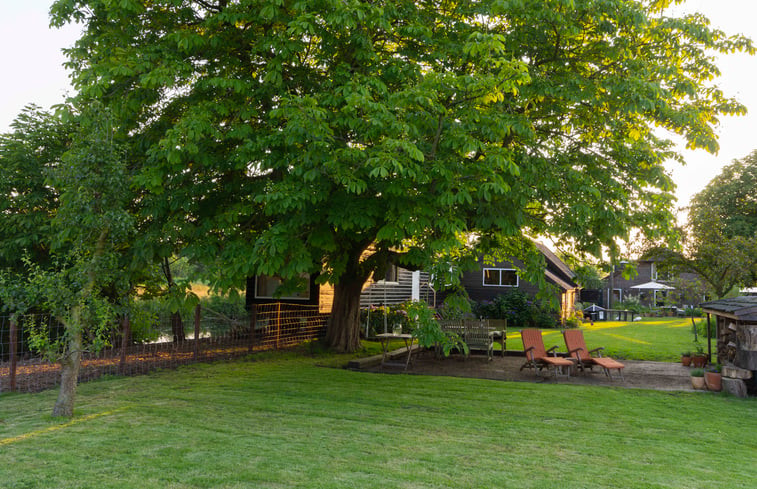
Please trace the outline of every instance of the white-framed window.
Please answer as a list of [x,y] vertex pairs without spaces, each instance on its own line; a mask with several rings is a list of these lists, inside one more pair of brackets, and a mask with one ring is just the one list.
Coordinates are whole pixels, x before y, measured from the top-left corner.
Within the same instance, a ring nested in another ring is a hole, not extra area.
[[260,275],[256,276],[255,291],[255,299],[281,299],[304,300],[310,299],[310,279],[308,274],[301,274],[304,284],[304,288],[294,293],[279,297],[274,297],[276,291],[283,281],[282,277],[276,276]]
[[517,287],[519,283],[519,278],[516,269],[496,268],[483,268],[483,286],[508,287]]

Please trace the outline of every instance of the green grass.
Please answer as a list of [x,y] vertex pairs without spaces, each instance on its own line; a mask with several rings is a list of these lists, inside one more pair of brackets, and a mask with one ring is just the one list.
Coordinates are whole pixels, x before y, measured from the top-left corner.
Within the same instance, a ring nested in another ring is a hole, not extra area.
[[[637,322],[620,322],[616,321],[596,322],[593,327],[586,322],[582,327],[588,348],[605,347],[604,355],[622,359],[664,361],[674,362],[680,360],[681,352],[688,350],[695,351],[696,345],[693,341],[693,337],[691,320],[687,318],[646,318]],[[565,346],[560,330],[544,330],[543,335],[546,348],[558,344],[558,351],[565,351]],[[507,350],[523,350],[519,331],[510,328],[508,335]],[[700,338],[699,343],[706,353],[707,349],[706,338]],[[713,338],[712,348],[715,352],[715,342]]]
[[753,456],[757,451],[757,402],[703,393],[673,393],[566,385],[505,382],[454,378],[360,373],[318,366],[345,362],[346,356],[266,354],[231,363],[203,364],[136,378],[111,378],[81,385],[75,417],[68,422],[48,417],[56,392],[0,395],[0,486],[4,488],[393,488],[595,488],[618,487],[651,488],[757,488]]

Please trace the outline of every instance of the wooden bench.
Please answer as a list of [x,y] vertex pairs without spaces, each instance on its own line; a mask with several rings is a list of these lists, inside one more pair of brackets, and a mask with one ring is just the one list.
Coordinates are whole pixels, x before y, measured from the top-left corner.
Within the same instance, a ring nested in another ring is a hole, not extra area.
[[486,351],[488,360],[493,360],[493,347],[494,343],[500,344],[502,349],[502,356],[505,356],[506,344],[506,320],[472,319],[464,319],[462,320],[439,320],[442,331],[457,334],[466,344],[470,350],[482,351]]

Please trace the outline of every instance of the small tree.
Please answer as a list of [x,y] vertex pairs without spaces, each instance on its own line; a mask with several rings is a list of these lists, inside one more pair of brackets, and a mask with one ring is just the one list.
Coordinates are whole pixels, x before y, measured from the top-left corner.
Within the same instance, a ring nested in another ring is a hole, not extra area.
[[14,279],[23,281],[27,301],[52,313],[63,326],[63,333],[53,339],[46,326],[31,328],[31,345],[50,359],[59,361],[61,365],[61,387],[53,412],[53,416],[72,416],[82,353],[87,350],[97,351],[107,344],[109,327],[113,324],[116,314],[114,302],[129,290],[129,277],[122,256],[129,251],[129,242],[133,234],[133,220],[127,211],[130,186],[122,152],[112,139],[112,129],[107,112],[95,105],[80,114],[66,116],[75,119],[79,127],[71,146],[62,156],[60,162],[48,176],[46,183],[59,192],[59,199],[51,224],[51,233],[45,237],[53,258],[47,263],[42,264],[27,258],[23,275],[17,275]]

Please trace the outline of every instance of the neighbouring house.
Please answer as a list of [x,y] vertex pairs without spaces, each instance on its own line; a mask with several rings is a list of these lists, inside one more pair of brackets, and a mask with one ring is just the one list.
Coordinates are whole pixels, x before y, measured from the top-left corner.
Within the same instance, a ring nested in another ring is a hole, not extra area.
[[626,267],[629,262],[623,262],[615,267],[614,272],[603,279],[604,286],[595,297],[599,299],[596,303],[603,307],[610,309],[616,308],[619,303],[631,299],[636,299],[643,305],[650,307],[660,307],[668,305],[674,305],[681,306],[698,304],[705,299],[704,294],[705,287],[697,274],[685,272],[674,274],[663,269],[655,259],[642,259],[635,262],[636,275],[629,278],[623,276]]
[[[534,298],[539,291],[539,286],[523,279],[518,273],[518,268],[522,267],[522,263],[516,260],[510,262],[506,261],[487,264],[480,258],[478,269],[464,272],[460,282],[472,300],[477,302],[489,301],[514,289],[520,289]],[[546,281],[554,285],[560,306],[560,319],[564,320],[573,315],[579,286],[574,281],[576,274],[547,247],[540,243],[534,243],[546,259],[546,267],[544,271]],[[447,294],[440,292],[437,296],[437,306],[441,305]]]

